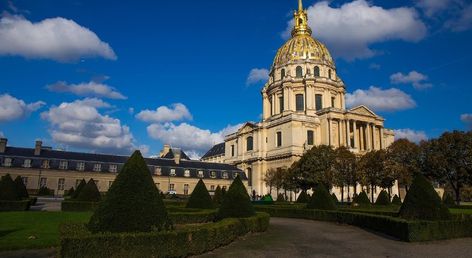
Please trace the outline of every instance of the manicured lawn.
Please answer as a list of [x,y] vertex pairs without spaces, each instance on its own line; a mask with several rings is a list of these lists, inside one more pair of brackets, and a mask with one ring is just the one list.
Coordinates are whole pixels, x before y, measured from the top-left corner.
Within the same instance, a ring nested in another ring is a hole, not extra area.
[[61,223],[70,221],[83,222],[87,222],[92,214],[91,212],[30,212],[0,212],[0,250],[25,249],[30,249],[54,247],[59,245],[59,235],[58,228]]

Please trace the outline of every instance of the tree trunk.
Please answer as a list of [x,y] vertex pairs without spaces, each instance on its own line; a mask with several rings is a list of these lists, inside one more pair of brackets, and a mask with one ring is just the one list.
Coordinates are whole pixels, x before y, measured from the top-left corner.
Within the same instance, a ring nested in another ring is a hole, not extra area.
[[341,186],[341,203],[345,202],[344,201],[344,186]]
[[460,195],[460,188],[459,186],[455,189],[453,190],[455,191],[456,203],[458,205],[460,205],[460,200],[461,202]]
[[357,195],[357,183],[354,183],[354,194]]
[[374,185],[371,185],[371,202],[374,203]]
[[347,189],[347,201],[350,202],[350,187],[348,184]]

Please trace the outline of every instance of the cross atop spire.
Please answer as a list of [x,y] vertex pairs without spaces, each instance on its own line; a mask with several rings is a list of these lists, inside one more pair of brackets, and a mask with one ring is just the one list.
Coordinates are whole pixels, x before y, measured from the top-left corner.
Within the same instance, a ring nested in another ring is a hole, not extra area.
[[298,11],[294,11],[294,19],[295,25],[292,31],[292,37],[294,37],[298,35],[311,35],[312,32],[310,27],[308,25],[308,19],[306,10],[303,9],[303,5],[302,0],[298,0]]

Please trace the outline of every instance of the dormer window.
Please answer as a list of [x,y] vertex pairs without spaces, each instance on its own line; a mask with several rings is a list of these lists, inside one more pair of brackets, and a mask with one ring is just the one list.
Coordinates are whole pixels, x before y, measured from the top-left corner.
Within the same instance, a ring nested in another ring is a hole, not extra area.
[[49,160],[43,160],[42,163],[41,167],[44,169],[46,169],[50,168],[49,164]]
[[85,167],[85,163],[83,162],[78,162],[76,166],[76,170],[80,171],[84,171]]
[[59,169],[64,170],[66,170],[68,167],[68,162],[66,161],[60,161],[59,165]]
[[171,169],[170,172],[170,176],[176,176],[176,170],[175,169]]
[[98,163],[94,164],[94,166],[93,171],[97,172],[101,172],[101,164],[99,163]]
[[30,168],[31,166],[31,159],[25,159],[23,165],[24,168]]
[[204,174],[202,170],[198,171],[198,176],[199,178],[203,178],[204,176]]
[[210,173],[210,177],[212,178],[216,178],[216,172],[215,171],[211,171]]
[[10,158],[5,158],[3,162],[3,166],[7,167],[11,167],[12,165],[12,159]]
[[190,177],[190,170],[185,170],[184,173],[185,178],[186,177]]
[[228,172],[223,172],[222,174],[222,178],[227,179],[228,177]]
[[162,167],[158,167],[156,166],[154,170],[154,174],[159,176],[162,175],[161,168]]
[[110,165],[109,166],[109,172],[116,173],[117,171],[117,165],[116,164],[112,164]]

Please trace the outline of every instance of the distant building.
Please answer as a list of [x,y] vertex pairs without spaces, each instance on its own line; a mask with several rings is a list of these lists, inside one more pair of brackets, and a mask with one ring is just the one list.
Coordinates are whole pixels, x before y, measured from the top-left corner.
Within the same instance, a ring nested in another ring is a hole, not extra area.
[[[88,180],[92,178],[96,181],[98,187],[101,192],[106,192],[114,181],[117,174],[127,160],[127,156],[73,152],[53,150],[52,148],[42,146],[42,141],[36,141],[35,148],[25,148],[8,146],[6,138],[0,138],[0,175],[10,174],[14,178],[21,176],[28,190],[32,193],[43,186],[53,189],[56,195],[63,195],[64,191],[76,186],[83,179]],[[247,178],[244,172],[231,164],[211,163],[191,160],[182,150],[165,145],[158,158],[149,158],[145,159],[156,186],[165,193],[172,192],[182,195],[187,195],[191,193],[200,178],[204,179],[206,185],[209,191],[213,190],[218,186],[228,188],[234,178],[239,174],[247,187]]]

